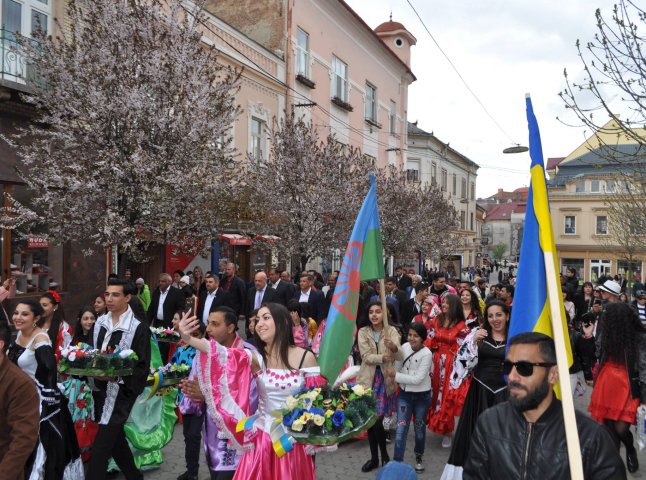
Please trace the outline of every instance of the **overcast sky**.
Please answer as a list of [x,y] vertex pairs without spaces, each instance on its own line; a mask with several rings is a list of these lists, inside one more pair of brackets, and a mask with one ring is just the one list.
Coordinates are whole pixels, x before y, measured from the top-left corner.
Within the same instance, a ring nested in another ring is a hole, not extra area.
[[412,51],[412,69],[417,78],[409,90],[408,119],[445,142],[480,165],[477,183],[477,197],[491,196],[499,187],[509,190],[529,184],[529,154],[502,155],[501,151],[513,143],[528,144],[528,133],[525,112],[525,93],[530,93],[541,132],[544,158],[566,156],[584,141],[585,130],[564,125],[556,117],[569,118],[558,94],[564,87],[563,71],[566,67],[570,78],[582,78],[582,66],[575,47],[576,40],[592,40],[595,32],[595,8],[611,15],[613,0],[410,0],[433,36],[486,108],[505,133],[490,119],[456,74],[415,15],[407,0],[345,0],[373,28],[386,21],[392,11],[393,21],[401,22],[418,40]]

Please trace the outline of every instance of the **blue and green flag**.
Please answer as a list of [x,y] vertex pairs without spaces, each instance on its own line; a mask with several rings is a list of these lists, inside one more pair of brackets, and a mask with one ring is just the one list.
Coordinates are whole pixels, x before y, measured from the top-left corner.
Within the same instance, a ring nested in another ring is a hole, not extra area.
[[374,175],[370,175],[371,186],[358,215],[344,256],[327,319],[318,359],[322,375],[330,382],[334,381],[345,365],[353,344],[360,290],[360,281],[385,277],[382,242],[376,192],[376,184]]

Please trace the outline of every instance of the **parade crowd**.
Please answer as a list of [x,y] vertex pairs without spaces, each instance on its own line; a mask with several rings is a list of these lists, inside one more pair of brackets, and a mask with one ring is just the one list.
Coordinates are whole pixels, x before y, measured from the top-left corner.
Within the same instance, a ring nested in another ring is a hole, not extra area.
[[[200,468],[209,470],[212,479],[315,479],[315,457],[321,449],[299,443],[281,457],[275,453],[275,414],[289,397],[305,388],[327,383],[318,370],[317,357],[339,272],[330,274],[326,283],[315,270],[293,276],[277,269],[256,272],[249,285],[238,276],[234,263],[221,263],[219,272],[179,271],[161,274],[154,289],[127,270],[123,278],[110,277],[103,293],[89,300],[77,315],[65,311],[58,291],[47,291],[38,299],[18,298],[0,320],[0,475],[4,479],[102,479],[119,469],[128,480],[143,479],[142,470],[160,465],[162,447],[170,441],[176,420],[183,423],[186,470],[178,473],[178,480],[197,479]],[[384,478],[414,478],[425,469],[426,430],[442,435],[441,445],[451,451],[441,479],[538,478],[570,478],[562,410],[553,390],[558,381],[554,341],[541,333],[527,333],[507,338],[514,301],[513,267],[493,278],[491,268],[468,268],[459,278],[437,270],[416,273],[397,266],[394,276],[385,279],[386,315],[382,309],[378,282],[361,282],[354,347],[346,365],[359,367],[354,382],[373,391],[378,419],[366,432],[368,448],[363,473],[379,469]],[[630,285],[622,277],[599,278],[597,284],[580,282],[572,268],[560,278],[574,361],[570,369],[571,390],[561,395],[580,395],[593,388],[587,415],[576,412],[585,479],[622,479],[639,468],[632,427],[636,423],[639,406],[646,402],[646,290],[638,274]],[[86,344],[103,351],[126,350],[136,352],[137,362],[131,375],[116,377],[86,377],[61,374],[56,368],[68,346]],[[190,374],[172,394],[147,401],[145,390],[150,369],[170,363],[190,366]],[[181,336],[181,344],[158,342],[150,328],[174,329]],[[403,464],[410,424],[414,430],[414,465]],[[0,289],[0,301],[7,299],[15,280],[7,278]],[[252,418],[242,431],[238,424],[243,418]],[[200,465],[200,449],[204,449],[207,465]]]

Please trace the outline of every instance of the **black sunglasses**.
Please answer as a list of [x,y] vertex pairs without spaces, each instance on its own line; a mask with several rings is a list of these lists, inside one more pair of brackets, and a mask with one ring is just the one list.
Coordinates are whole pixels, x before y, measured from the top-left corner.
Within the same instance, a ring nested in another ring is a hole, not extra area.
[[509,375],[514,367],[519,375],[524,377],[528,377],[532,376],[534,370],[534,366],[549,368],[557,364],[553,363],[545,362],[536,362],[534,363],[526,361],[512,362],[505,360],[503,364],[502,370],[504,375]]

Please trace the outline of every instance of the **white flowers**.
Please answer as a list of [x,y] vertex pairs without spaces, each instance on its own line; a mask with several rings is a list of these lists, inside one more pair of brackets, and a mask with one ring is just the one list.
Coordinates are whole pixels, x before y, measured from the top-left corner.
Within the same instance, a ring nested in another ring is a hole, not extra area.
[[299,400],[298,400],[291,395],[286,398],[285,402],[288,409],[291,410],[295,409],[299,403]]
[[127,349],[126,350],[122,350],[118,352],[119,357],[123,359],[128,358],[133,352],[133,350]]
[[357,384],[352,387],[352,390],[356,395],[361,396],[365,395],[367,393],[365,388],[361,385]]

